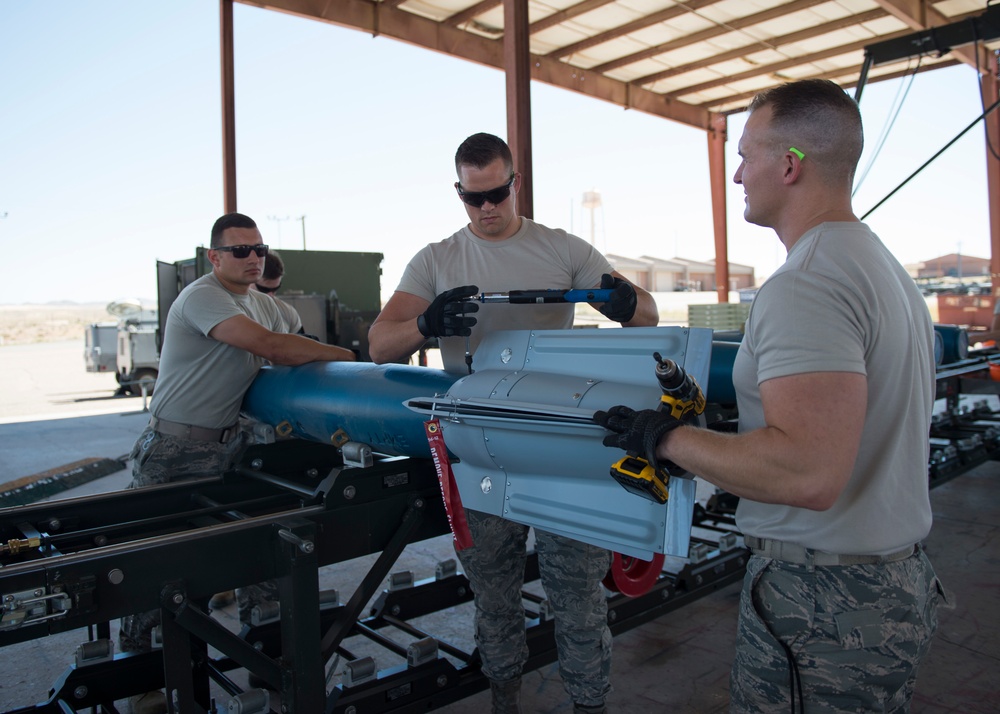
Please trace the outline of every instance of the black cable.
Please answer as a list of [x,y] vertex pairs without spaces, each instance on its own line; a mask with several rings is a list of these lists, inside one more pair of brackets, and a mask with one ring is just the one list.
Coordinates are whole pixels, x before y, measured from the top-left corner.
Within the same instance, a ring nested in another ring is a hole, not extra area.
[[[873,166],[882,149],[890,131],[901,112],[903,104],[906,99],[921,65],[922,59],[922,54],[918,59],[915,67],[909,75],[909,81],[905,86],[904,92],[902,82],[894,102],[895,108],[891,117],[883,129],[868,164],[858,179],[852,192],[852,197],[857,193]],[[902,98],[898,95],[903,91]]]
[[907,184],[911,180],[970,130],[980,121],[997,108],[1000,104],[1000,100],[997,100],[978,117],[909,176],[874,206],[861,216],[860,220],[864,221],[867,217]]
[[796,696],[797,694],[799,705],[799,711],[804,714],[805,710],[805,702],[802,689],[801,679],[794,656],[789,645],[776,637],[775,638],[784,650],[788,664],[789,670],[790,686],[791,714],[796,714]]

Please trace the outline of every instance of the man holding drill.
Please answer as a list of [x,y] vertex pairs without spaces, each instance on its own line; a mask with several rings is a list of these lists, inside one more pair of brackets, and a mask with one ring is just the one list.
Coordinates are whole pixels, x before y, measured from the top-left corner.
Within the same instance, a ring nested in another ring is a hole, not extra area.
[[[485,334],[502,329],[564,329],[572,326],[574,305],[567,303],[525,305],[476,303],[466,299],[482,291],[611,288],[612,298],[598,307],[603,315],[626,326],[653,326],[659,319],[653,297],[614,272],[606,259],[588,243],[561,230],[551,229],[516,214],[516,197],[521,181],[506,142],[490,134],[475,134],[460,145],[454,161],[459,180],[455,186],[471,222],[446,240],[426,246],[410,262],[397,289],[372,326],[369,335],[370,353],[376,364],[406,359],[430,337],[439,337],[445,370],[466,373],[466,338],[471,356]],[[536,529],[536,543],[543,586],[554,612],[561,677],[579,712],[604,712],[609,685],[611,643],[605,595],[600,584],[610,565],[609,551]],[[520,676],[528,654],[521,591],[525,569],[527,526],[470,510],[467,519],[475,545],[458,553],[476,596],[476,639],[484,672],[491,682],[493,711],[502,714],[520,712]]]
[[745,189],[745,220],[774,229],[788,252],[786,263],[758,290],[732,374],[739,408],[739,433],[724,434],[683,424],[665,410],[636,412],[621,405],[595,414],[595,420],[613,432],[604,443],[641,454],[653,462],[669,461],[740,497],[736,520],[752,553],[742,591],[735,660],[730,682],[732,711],[746,712],[805,711],[804,701],[817,711],[907,711],[918,667],[935,631],[940,585],[920,543],[932,526],[927,473],[929,425],[935,390],[932,323],[924,300],[905,270],[851,208],[851,187],[863,144],[861,117],[856,103],[831,81],[807,79],[768,90],[754,98],[739,147],[742,161],[733,179]]

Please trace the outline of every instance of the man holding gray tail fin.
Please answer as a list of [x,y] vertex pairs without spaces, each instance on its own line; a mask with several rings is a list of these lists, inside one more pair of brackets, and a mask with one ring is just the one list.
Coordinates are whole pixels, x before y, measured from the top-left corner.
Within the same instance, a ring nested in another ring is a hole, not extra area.
[[[369,346],[373,361],[381,363],[407,359],[430,337],[438,337],[445,369],[460,374],[471,368],[478,345],[487,333],[510,329],[566,329],[573,325],[574,305],[569,303],[531,304],[483,304],[469,299],[482,292],[545,289],[611,289],[611,299],[594,307],[607,317],[626,326],[653,326],[659,319],[653,297],[614,271],[605,257],[588,243],[561,230],[550,229],[517,214],[516,200],[521,181],[507,143],[494,135],[480,133],[465,139],[454,158],[459,180],[454,186],[470,220],[468,225],[444,241],[426,246],[410,261],[396,290],[369,331]],[[560,672],[577,713],[603,712],[609,690],[611,635],[607,625],[606,599],[600,583],[611,564],[608,551],[536,529],[536,547],[543,586],[555,616]],[[490,680],[493,711],[502,714],[520,712],[520,676],[528,655],[522,594],[528,527],[471,510],[465,513],[475,545],[458,553],[475,594],[477,643],[483,671]]]
[[735,518],[751,551],[741,599],[736,650],[730,683],[732,712],[822,711],[908,712],[919,664],[927,652],[937,624],[936,608],[944,592],[921,545],[932,524],[927,470],[930,419],[936,392],[932,324],[926,305],[912,279],[876,235],[852,213],[851,188],[864,141],[859,106],[840,87],[826,80],[802,80],[767,90],[754,97],[738,150],[743,159],[733,179],[745,189],[745,220],[774,229],[787,251],[787,261],[758,290],[733,370],[739,416],[738,434],[720,433],[677,422],[668,412],[637,411],[621,406],[595,413],[595,421],[613,432],[603,440],[607,446],[637,451],[652,442],[651,458],[672,462],[741,498]]

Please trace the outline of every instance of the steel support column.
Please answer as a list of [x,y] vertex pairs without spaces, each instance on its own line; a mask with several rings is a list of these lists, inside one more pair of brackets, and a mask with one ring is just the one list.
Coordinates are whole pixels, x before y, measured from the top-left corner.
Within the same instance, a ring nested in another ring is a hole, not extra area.
[[320,614],[318,572],[319,564],[315,548],[315,525],[306,519],[296,519],[280,531],[278,556],[289,564],[290,573],[278,581],[281,618],[282,659],[282,711],[320,712],[326,705],[324,682],[324,663],[320,651]]
[[[210,704],[210,693],[206,670],[204,664],[207,659],[207,649],[204,642],[196,642],[190,631],[175,619],[175,612],[164,607],[161,611],[161,627],[163,635],[163,652],[164,680],[166,684],[167,711],[171,714],[180,714],[183,701],[184,711],[200,714],[208,711]],[[176,598],[175,603],[181,608],[191,607],[185,596],[182,583],[178,582],[164,590],[164,598]]]
[[[985,119],[986,143],[987,194],[989,217],[991,256],[991,269],[992,293],[995,300],[1000,296],[1000,159],[997,154],[1000,150],[1000,110],[991,112]],[[990,55],[986,73],[981,76],[981,82],[985,107],[990,106],[1000,98],[1000,55],[995,52]]]
[[727,303],[729,299],[728,245],[726,211],[726,189],[725,144],[727,136],[727,117],[722,114],[714,114],[711,120],[711,127],[707,134],[714,239],[715,245],[715,266],[717,299],[719,303]]
[[221,90],[222,114],[223,173],[224,213],[236,212],[237,207],[236,174],[234,54],[233,25],[233,0],[220,0]]
[[504,19],[503,56],[506,81],[507,140],[512,151],[515,169],[521,173],[521,184],[517,199],[519,215],[533,219],[533,174],[531,140],[531,117],[530,94],[531,68],[530,43],[527,0],[503,0]]

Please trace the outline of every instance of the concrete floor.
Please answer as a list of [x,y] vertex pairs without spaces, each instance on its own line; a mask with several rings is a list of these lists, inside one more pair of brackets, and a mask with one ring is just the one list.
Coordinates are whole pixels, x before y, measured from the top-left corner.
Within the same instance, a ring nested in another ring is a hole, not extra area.
[[[932,714],[1000,712],[1000,618],[997,614],[1000,578],[1000,464],[993,461],[932,490],[935,524],[925,547],[946,587],[953,593],[954,608],[940,611],[940,626],[929,656],[921,671],[912,712]],[[115,383],[103,384],[107,376],[82,373],[82,343],[53,348],[41,345],[43,356],[26,349],[0,348],[0,390],[5,396],[12,381],[32,380],[33,395],[18,387],[17,404],[0,403],[0,483],[88,457],[117,458],[127,453],[146,420],[139,398],[111,398]],[[728,710],[728,677],[734,643],[739,585],[732,585],[659,619],[615,638],[610,711],[626,714],[655,711],[706,713]],[[72,659],[75,647],[87,638],[82,630],[4,648],[0,684],[0,712],[43,700],[51,683]],[[568,714],[572,709],[554,664],[525,675],[522,695],[525,713]],[[410,545],[396,568],[412,570],[417,579],[432,577],[436,563],[453,555],[448,537]],[[434,628],[459,645],[468,648],[471,638],[471,607],[466,606],[440,616]],[[329,566],[321,575],[321,585],[352,593],[357,574],[368,566],[360,561],[350,566]],[[483,714],[489,710],[489,694],[482,693],[438,710],[450,714]],[[122,489],[129,477],[123,470],[64,495]],[[63,377],[41,379],[31,371],[41,363]],[[235,606],[216,615],[236,627]]]

